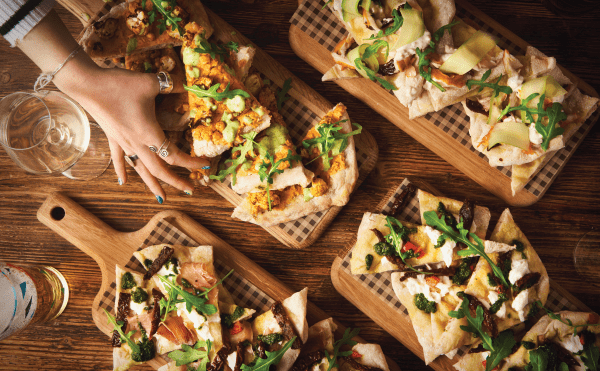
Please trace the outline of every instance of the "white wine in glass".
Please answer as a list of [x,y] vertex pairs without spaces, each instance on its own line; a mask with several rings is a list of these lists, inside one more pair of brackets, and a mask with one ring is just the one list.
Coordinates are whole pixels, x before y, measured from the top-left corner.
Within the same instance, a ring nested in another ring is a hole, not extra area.
[[[17,165],[29,172],[36,174],[49,174],[62,173],[71,179],[91,179],[101,175],[110,163],[110,154],[107,140],[101,129],[91,126],[84,110],[74,101],[62,93],[53,91],[45,91],[35,93],[19,92],[8,95],[0,101],[0,143]],[[93,151],[82,161],[89,148],[92,129],[94,129],[93,142]]]

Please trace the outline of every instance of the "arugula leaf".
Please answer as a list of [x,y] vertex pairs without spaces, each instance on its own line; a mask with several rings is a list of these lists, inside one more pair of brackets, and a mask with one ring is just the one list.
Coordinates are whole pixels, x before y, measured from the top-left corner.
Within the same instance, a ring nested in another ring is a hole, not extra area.
[[[435,211],[428,211],[424,213],[426,224],[436,228],[449,238],[458,243],[463,243],[468,248],[458,251],[458,256],[466,256],[474,254],[481,256],[487,261],[496,277],[498,277],[502,284],[506,287],[511,287],[501,270],[490,258],[485,252],[485,248],[482,240],[476,235],[463,228],[463,222],[457,224],[458,232],[454,231],[451,227],[447,225],[443,218],[440,219],[437,215]],[[475,242],[474,243],[469,240],[468,236],[472,237]]]
[[529,354],[530,362],[528,366],[528,370],[535,371],[546,371],[548,366],[548,357],[545,348],[530,350]]
[[392,10],[393,23],[384,30],[381,30],[376,34],[365,40],[373,40],[382,38],[393,34],[398,31],[403,24],[403,16],[399,13],[397,9]]
[[[198,340],[194,346],[192,347],[186,344],[182,344],[182,350],[176,350],[169,353],[168,357],[175,361],[176,361],[176,366],[180,366],[188,364],[196,361],[202,358],[200,366],[197,370],[206,370],[206,365],[209,361],[209,355],[211,348],[211,341],[209,340],[204,341]],[[205,350],[199,350],[202,346]]]
[[241,136],[247,140],[242,144],[232,149],[232,153],[239,151],[239,156],[234,159],[229,159],[225,161],[225,164],[231,163],[231,165],[226,169],[219,171],[219,175],[210,175],[210,179],[220,180],[222,183],[228,175],[232,175],[232,185],[236,185],[236,175],[238,166],[242,165],[246,161],[246,157],[249,152],[253,151],[254,147],[254,139],[258,133],[254,132],[250,132]]
[[493,339],[492,342],[493,349],[489,356],[486,359],[486,371],[490,371],[494,369],[504,358],[508,357],[511,353],[512,349],[516,343],[513,332],[511,330],[507,330],[500,333],[498,337]]
[[334,350],[330,357],[330,355],[326,349],[325,352],[325,358],[327,359],[329,366],[327,370],[328,371],[335,367],[340,367],[337,363],[337,357],[350,356],[352,353],[352,351],[340,351],[340,348],[344,345],[353,346],[357,344],[357,342],[352,340],[352,338],[358,335],[360,331],[360,328],[353,329],[349,328],[346,328],[343,337],[334,343]]
[[225,44],[221,45],[213,43],[209,43],[206,39],[202,39],[199,46],[193,49],[195,52],[203,54],[209,54],[212,59],[219,59],[222,63],[229,54],[230,54],[230,50],[234,52],[239,52],[239,44],[235,42],[231,41]]
[[228,49],[232,51],[237,53],[239,50],[239,45],[238,43],[233,41],[229,41],[223,45],[223,47]]
[[573,328],[573,335],[576,335],[577,333],[578,328],[585,328],[589,327],[600,326],[600,323],[594,324],[573,325],[572,321],[569,319],[564,320],[559,316],[561,315],[556,314],[544,306],[542,305],[541,301],[537,300],[532,304],[538,304],[540,308],[543,308],[546,312],[550,319],[557,320],[562,323]]
[[164,0],[152,0],[153,8],[154,13],[157,9],[159,13],[160,12],[163,18],[159,20],[159,24],[157,27],[159,31],[159,34],[161,34],[166,30],[167,26],[175,27],[179,31],[180,36],[184,37],[184,31],[181,26],[177,23],[183,20],[178,17],[172,15],[172,11],[175,7],[177,5],[175,0],[168,0],[168,7],[172,10],[166,10],[163,6]]
[[233,98],[238,95],[248,99],[250,96],[248,93],[241,89],[236,89],[229,92],[230,83],[228,83],[223,92],[217,92],[221,84],[217,83],[206,90],[196,85],[191,86],[184,85],[184,89],[193,93],[200,98],[206,97],[215,99],[217,101],[222,101],[228,98]]
[[186,311],[191,312],[192,308],[195,307],[201,312],[205,314],[210,315],[217,313],[217,309],[214,305],[210,304],[206,304],[207,300],[207,294],[212,288],[205,291],[202,294],[203,297],[197,296],[185,290],[181,287],[175,283],[171,281],[164,276],[158,274],[158,277],[162,283],[170,289],[171,289],[174,294],[174,299],[170,298],[172,300],[177,300],[178,295],[182,296],[182,297],[186,304]]
[[[262,183],[266,178],[267,182],[266,191],[268,203],[269,211],[273,208],[271,207],[270,190],[270,185],[273,184],[273,176],[276,174],[281,174],[284,170],[278,169],[279,165],[285,162],[290,162],[290,166],[292,161],[300,161],[302,156],[296,155],[292,155],[292,151],[288,149],[288,152],[286,156],[275,162],[273,155],[267,150],[265,150],[265,154],[266,160],[263,160],[262,164],[259,165],[258,174]],[[262,146],[260,144],[256,143],[258,146]]]
[[122,327],[124,323],[120,321],[116,321],[115,317],[114,317],[107,311],[103,307],[103,309],[107,316],[108,322],[114,326],[114,330],[118,332],[121,337],[121,342],[126,341],[133,353],[139,353],[140,349],[138,345],[132,340],[131,341],[131,336],[135,333],[135,329],[127,334],[124,333],[121,327]]
[[363,61],[376,54],[381,48],[386,48],[389,52],[389,45],[388,41],[378,40],[366,48],[361,58]]
[[381,77],[376,76],[376,71],[374,71],[367,67],[363,61],[359,58],[356,58],[354,62],[355,65],[357,70],[364,70],[370,80],[379,82],[385,89],[392,90],[397,90],[397,87],[394,86],[384,79],[380,78]]
[[499,85],[500,80],[502,79],[503,75],[501,74],[495,82],[491,83],[485,82],[492,72],[490,68],[489,70],[485,72],[481,79],[482,80],[473,80],[469,79],[466,83],[467,88],[470,89],[474,85],[479,85],[480,87],[478,93],[482,92],[485,87],[493,89],[493,97],[497,97],[499,94],[501,92],[509,96],[512,92],[512,89],[508,86]]
[[334,1],[332,0],[328,0],[330,1],[326,1],[326,2],[321,9],[322,10]]
[[289,99],[289,96],[285,96],[291,88],[291,85],[292,79],[290,78],[287,79],[286,79],[281,89],[282,90],[277,93],[277,110],[281,110],[283,103]]
[[588,370],[593,371],[598,371],[600,366],[599,365],[600,351],[598,347],[591,341],[586,341],[583,345],[583,357],[581,357],[584,363]]
[[296,338],[294,337],[288,341],[280,350],[273,352],[266,351],[265,353],[267,357],[266,359],[256,357],[257,363],[253,366],[249,366],[242,363],[241,370],[244,371],[269,371],[270,365],[277,365],[281,360],[284,354],[293,344]]
[[483,329],[483,309],[481,306],[477,306],[475,318],[471,316],[469,308],[469,301],[467,297],[463,295],[463,300],[457,311],[451,311],[447,314],[451,317],[459,319],[466,318],[468,324],[467,326],[461,325],[460,327],[463,331],[472,333],[481,339],[483,348],[489,351],[493,351],[494,349],[492,338]]
[[561,362],[559,366],[558,371],[569,371],[569,367],[568,366],[565,362]]
[[535,98],[535,97],[539,96],[539,93],[533,93],[526,98],[522,100],[520,105],[512,107],[510,106],[505,107],[501,112],[497,120],[500,121],[502,117],[513,111],[521,110],[525,112],[529,122],[533,122],[534,120],[532,115],[540,113],[536,109],[532,109],[527,106],[528,102]]
[[[547,150],[550,142],[553,138],[560,135],[564,133],[564,129],[559,127],[557,129],[556,124],[559,122],[567,119],[567,115],[563,110],[563,106],[559,103],[555,102],[548,109],[546,112],[549,120],[546,126],[544,126],[541,121],[541,115],[538,115],[538,119],[535,124],[536,130],[542,135],[543,139],[541,146],[544,151]],[[540,99],[538,107],[538,112],[543,106],[543,99]]]
[[415,256],[415,252],[412,250],[402,251],[403,242],[402,238],[396,231],[393,227],[394,223],[402,229],[403,225],[395,218],[390,216],[386,216],[386,225],[390,230],[391,242],[398,255],[402,260],[406,267],[413,271],[417,272],[421,274],[434,274],[431,272],[426,272],[420,271],[414,268],[409,264],[405,261]]
[[427,81],[429,82],[441,91],[444,92],[447,90],[441,86],[441,85],[433,80],[431,73],[430,60],[426,57],[435,51],[435,47],[443,35],[445,31],[451,32],[451,28],[455,25],[459,23],[459,21],[455,21],[439,28],[433,35],[428,47],[423,50],[416,48],[415,52],[419,58],[418,65],[419,74]]
[[[312,139],[307,139],[302,142],[303,147],[310,150],[314,145],[319,149],[320,155],[314,158],[304,165],[309,164],[321,157],[323,157],[323,168],[326,172],[330,167],[330,161],[336,156],[344,151],[348,146],[347,138],[362,133],[362,126],[356,123],[351,124],[359,128],[347,134],[339,133],[343,126],[336,126],[347,121],[348,120],[342,120],[334,123],[319,125],[316,128],[320,136]],[[332,157],[328,156],[330,151],[332,151]],[[336,143],[339,143],[339,147],[336,148]]]

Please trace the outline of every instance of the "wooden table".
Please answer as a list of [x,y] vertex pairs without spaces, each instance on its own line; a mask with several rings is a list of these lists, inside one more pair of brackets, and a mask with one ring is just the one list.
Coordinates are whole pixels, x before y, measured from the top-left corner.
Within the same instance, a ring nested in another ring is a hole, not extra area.
[[[366,340],[380,343],[387,355],[396,360],[403,370],[427,370],[422,361],[339,295],[330,283],[329,270],[335,256],[356,232],[363,212],[372,209],[389,189],[405,177],[420,178],[433,185],[446,195],[461,199],[468,196],[489,207],[495,222],[506,205],[498,199],[333,83],[322,83],[320,74],[294,55],[288,44],[288,22],[297,5],[295,0],[257,0],[253,3],[207,1],[206,5],[263,48],[277,60],[333,103],[343,101],[349,108],[350,117],[366,126],[376,138],[380,149],[380,160],[375,170],[359,188],[331,226],[315,244],[301,251],[287,249],[261,228],[231,219],[232,206],[209,188],[197,189],[193,198],[167,186],[167,202],[160,206],[136,173],[128,168],[129,183],[121,188],[111,166],[105,174],[96,180],[84,183],[59,177],[28,175],[15,165],[4,151],[0,151],[0,260],[13,263],[25,262],[49,264],[61,270],[69,281],[72,296],[65,313],[52,323],[33,327],[0,343],[0,369],[109,370],[112,366],[112,352],[108,338],[97,329],[91,319],[90,307],[100,285],[100,272],[93,260],[37,221],[35,213],[50,191],[62,191],[116,229],[126,231],[138,230],[157,212],[168,209],[181,209],[295,290],[309,286],[309,299],[346,325],[361,328],[361,334]],[[572,253],[580,237],[593,227],[600,228],[600,161],[600,130],[597,124],[542,200],[531,207],[512,210],[515,219],[536,248],[552,278],[596,311],[600,311],[600,284],[579,276],[574,269]],[[575,18],[555,16],[538,1],[494,1],[477,0],[471,2],[542,51],[557,58],[561,64],[600,91],[600,7]],[[10,48],[5,41],[0,41],[0,96],[32,87],[39,71],[19,50]],[[62,8],[56,7],[75,36],[82,28],[76,18]]]

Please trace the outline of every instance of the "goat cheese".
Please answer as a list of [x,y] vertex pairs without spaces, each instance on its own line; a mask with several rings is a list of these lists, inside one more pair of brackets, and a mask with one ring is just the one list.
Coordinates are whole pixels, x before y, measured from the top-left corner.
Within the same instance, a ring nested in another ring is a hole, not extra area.
[[527,259],[520,259],[516,260],[512,260],[510,273],[509,274],[509,279],[510,283],[514,285],[518,280],[530,272]]
[[575,353],[579,352],[583,350],[583,345],[581,344],[580,337],[577,335],[570,335],[572,336],[568,336],[566,340],[560,342],[561,345],[566,349],[573,353]]
[[538,132],[535,126],[535,123],[531,123],[529,126],[529,141],[534,144],[538,145],[542,143],[543,139],[542,135]]
[[525,321],[525,316],[524,309],[529,303],[529,296],[530,288],[519,293],[514,299],[512,303],[512,307],[519,315],[519,317],[522,322]]

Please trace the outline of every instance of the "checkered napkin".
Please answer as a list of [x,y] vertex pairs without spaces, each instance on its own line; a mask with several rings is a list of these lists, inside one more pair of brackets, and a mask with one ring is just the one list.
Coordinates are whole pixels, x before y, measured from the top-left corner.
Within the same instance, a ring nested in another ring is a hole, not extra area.
[[[243,307],[253,309],[259,312],[268,311],[274,301],[263,292],[235,271],[223,282],[224,286],[232,295],[236,304]],[[161,220],[157,225],[150,233],[137,251],[153,245],[164,244],[190,246],[191,247],[200,245],[177,228],[165,220]],[[112,282],[108,290],[103,293],[99,306],[112,313],[114,307],[116,292],[116,283]],[[125,266],[127,270],[141,273],[145,273],[146,271],[138,260],[132,255],[129,261]],[[224,277],[231,269],[215,255],[214,264],[216,272],[219,277]]]
[[[409,320],[408,310],[397,298],[393,290],[391,280],[391,271],[373,274],[369,274],[351,275],[350,262],[352,254],[351,249],[344,258],[341,265],[343,271],[350,275],[368,290],[377,293],[378,298],[385,304],[398,311],[399,314]],[[555,290],[550,285],[550,292],[545,306],[549,309],[555,312],[564,310],[577,311],[581,310],[567,299],[561,296],[559,292]],[[399,220],[419,224],[421,224],[419,205],[418,199],[416,194],[410,199],[405,208],[398,217]],[[385,213],[389,212],[396,199],[401,193],[410,183],[409,179],[405,179],[388,200],[383,209],[378,212]],[[464,347],[459,350],[458,354],[461,356],[470,348]]]
[[[301,4],[289,21],[331,52],[340,40],[345,36],[347,32],[328,7],[322,9],[324,1],[316,0],[308,0]],[[600,116],[600,111],[596,111],[594,115],[588,119],[558,153],[551,159],[525,187],[527,191],[537,197],[544,193],[591,128]],[[468,131],[469,127],[469,120],[460,103],[447,107],[437,112],[426,114],[425,118],[459,142],[470,151],[481,158],[486,157],[472,146]],[[456,16],[462,19],[469,20],[482,30],[492,35],[498,42],[498,46],[509,51],[512,55],[525,55],[525,50],[513,43],[467,10],[462,8],[457,4]],[[506,177],[511,177],[511,166],[497,167]]]

